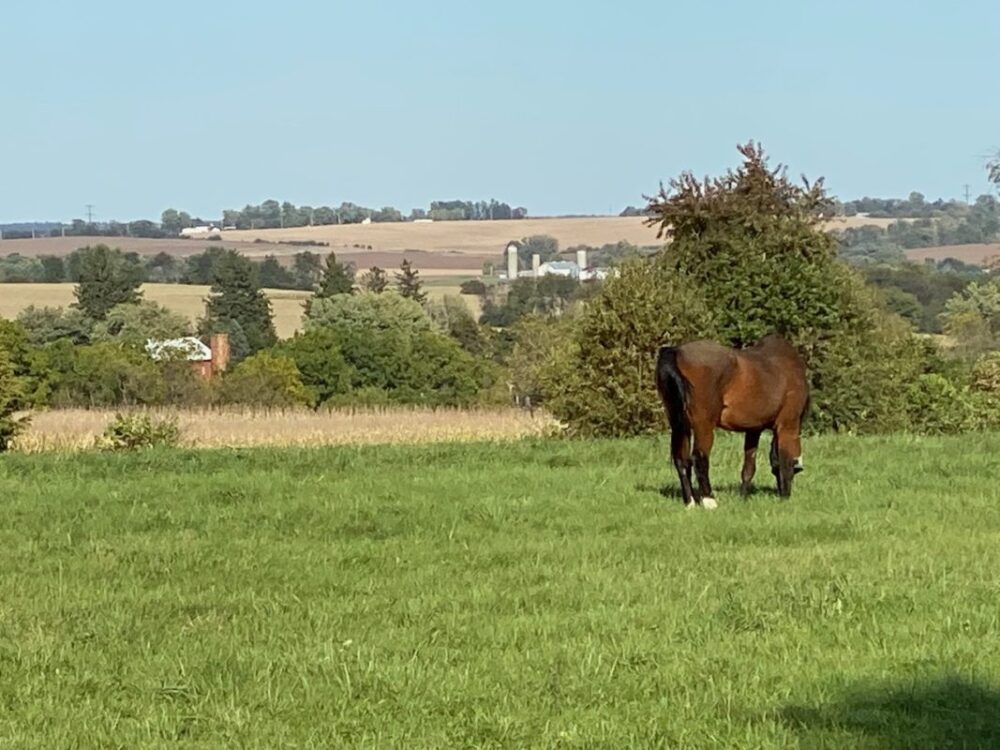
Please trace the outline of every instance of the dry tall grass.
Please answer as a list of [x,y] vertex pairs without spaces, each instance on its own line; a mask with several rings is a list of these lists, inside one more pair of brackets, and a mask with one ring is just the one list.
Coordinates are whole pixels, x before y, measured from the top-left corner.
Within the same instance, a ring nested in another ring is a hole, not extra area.
[[[555,423],[548,416],[512,409],[470,410],[435,410],[415,408],[394,408],[381,410],[297,411],[266,412],[246,410],[154,410],[147,412],[159,417],[176,417],[181,430],[183,444],[190,447],[309,446],[349,444],[413,443],[486,440],[509,440],[545,434]],[[97,438],[114,417],[115,411],[71,409],[40,412],[33,415],[29,429],[14,442],[13,450],[21,452],[66,451],[92,448]]]

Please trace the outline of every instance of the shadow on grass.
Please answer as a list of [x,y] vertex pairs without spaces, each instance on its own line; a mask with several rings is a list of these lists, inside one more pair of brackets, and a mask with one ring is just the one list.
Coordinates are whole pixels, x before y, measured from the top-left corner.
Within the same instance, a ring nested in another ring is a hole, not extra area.
[[1000,748],[1000,690],[958,678],[949,678],[933,682],[899,686],[887,685],[874,686],[849,694],[842,702],[820,708],[790,706],[781,711],[781,719],[798,734],[803,748],[856,747],[896,750],[961,748],[967,750],[982,748]]
[[[758,496],[778,497],[776,487],[754,485],[748,498],[741,494],[739,483],[724,483],[712,487],[717,497],[725,496],[727,500],[731,499],[743,501]],[[663,486],[657,486],[646,483],[639,483],[635,485],[636,492],[649,493],[656,493],[669,500],[682,501],[682,495],[679,483],[670,484]]]

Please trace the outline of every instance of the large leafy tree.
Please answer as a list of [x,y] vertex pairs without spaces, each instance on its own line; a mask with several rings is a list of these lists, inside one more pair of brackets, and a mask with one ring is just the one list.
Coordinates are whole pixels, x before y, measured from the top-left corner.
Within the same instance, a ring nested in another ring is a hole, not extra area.
[[74,292],[77,301],[74,305],[94,320],[102,320],[114,306],[124,303],[136,303],[141,297],[140,287],[143,280],[143,267],[136,257],[127,256],[120,251],[102,244],[79,250],[79,280]]
[[535,379],[550,386],[545,396],[556,414],[578,432],[588,434],[628,434],[662,429],[662,418],[652,386],[655,350],[706,335],[734,346],[746,345],[773,331],[786,335],[806,357],[813,388],[814,426],[838,429],[893,429],[908,424],[902,407],[908,388],[920,375],[923,353],[903,323],[885,312],[857,274],[836,259],[834,241],[821,225],[832,206],[821,182],[797,184],[788,179],[784,169],[770,167],[760,146],[750,143],[739,148],[744,162],[718,178],[701,180],[686,172],[648,201],[649,220],[669,242],[656,257],[624,268],[587,306],[575,328],[570,355],[552,359],[562,371]]
[[249,353],[254,353],[275,344],[277,340],[270,302],[261,289],[256,268],[253,263],[235,251],[228,250],[218,259],[214,270],[215,276],[209,297],[206,302],[206,314],[199,327],[201,333],[205,335],[218,331],[228,330],[232,323],[237,323],[245,338]]
[[136,304],[121,304],[109,311],[105,320],[95,325],[92,335],[92,341],[115,341],[137,347],[143,346],[149,339],[162,340],[189,335],[191,326],[186,317],[153,301],[142,301]]

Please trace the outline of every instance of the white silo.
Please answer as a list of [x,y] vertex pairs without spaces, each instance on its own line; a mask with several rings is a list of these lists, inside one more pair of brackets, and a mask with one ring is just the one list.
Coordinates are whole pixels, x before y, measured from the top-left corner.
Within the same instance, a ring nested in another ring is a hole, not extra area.
[[516,279],[518,275],[518,245],[514,242],[510,242],[506,248],[507,256],[507,273],[508,281],[512,281]]

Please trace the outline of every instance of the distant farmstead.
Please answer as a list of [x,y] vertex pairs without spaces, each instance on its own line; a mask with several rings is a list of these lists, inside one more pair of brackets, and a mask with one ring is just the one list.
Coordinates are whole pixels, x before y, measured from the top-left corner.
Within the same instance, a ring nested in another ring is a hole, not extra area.
[[210,346],[206,346],[201,340],[195,337],[186,337],[164,340],[147,340],[146,351],[154,361],[186,361],[190,363],[193,371],[205,380],[209,380],[227,369],[230,357],[230,350],[228,334],[220,333],[211,335]]

